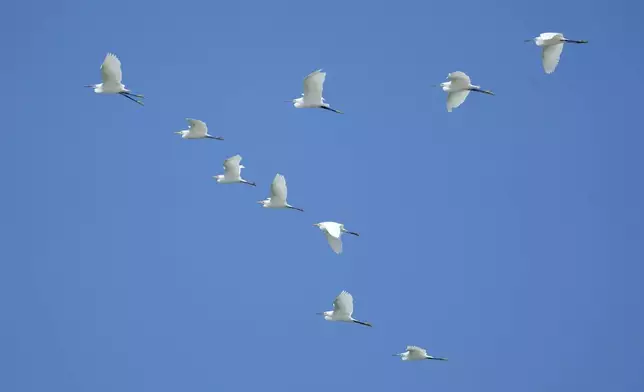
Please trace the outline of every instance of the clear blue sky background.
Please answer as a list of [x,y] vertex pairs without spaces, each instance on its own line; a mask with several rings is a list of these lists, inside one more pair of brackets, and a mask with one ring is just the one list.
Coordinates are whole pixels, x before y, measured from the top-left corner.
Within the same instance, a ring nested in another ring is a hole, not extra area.
[[[396,391],[413,388],[431,391],[560,392],[644,391],[644,275],[641,99],[642,73],[642,5],[634,1],[562,1],[545,7],[525,2],[328,1],[320,2],[252,1],[112,1],[12,2],[3,4],[1,32],[3,77],[0,212],[0,392],[327,391]],[[100,96],[81,86],[100,81],[99,67],[108,50],[122,58],[125,85],[147,96],[145,108],[117,96]],[[451,114],[445,111],[445,93],[429,87],[458,69],[469,73],[474,83],[497,92],[497,97],[475,94]],[[521,42],[544,31],[558,31],[591,44],[567,46],[555,74],[544,75],[537,46]],[[318,110],[298,110],[281,101],[300,96],[304,76],[319,67],[328,72],[324,98],[345,115]],[[343,288],[355,295],[355,317],[373,322],[374,328],[326,322],[314,313],[330,309],[333,299]],[[263,210],[255,202],[268,196],[268,186],[277,171],[287,176],[290,202],[307,212]],[[334,255],[313,222],[340,221],[363,236],[345,238],[345,254]],[[221,172],[223,159],[238,153],[244,157],[244,176],[259,186],[217,185],[211,176]],[[172,132],[185,128],[186,116],[203,120],[226,141],[183,141]],[[390,356],[414,343],[451,360],[447,362],[404,363]]]

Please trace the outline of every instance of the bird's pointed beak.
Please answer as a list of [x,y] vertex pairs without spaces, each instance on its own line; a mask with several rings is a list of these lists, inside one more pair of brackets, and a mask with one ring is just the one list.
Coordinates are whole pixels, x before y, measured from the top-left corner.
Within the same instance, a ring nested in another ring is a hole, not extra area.
[[317,313],[315,314],[317,315],[322,315],[325,313],[319,312]]
[[90,88],[94,88],[94,85],[86,85],[83,87]]
[[176,134],[180,135],[183,133],[181,131],[177,131],[173,133]]
[[527,39],[523,41],[527,43],[529,42],[532,42],[534,40],[532,39]]
[[263,201],[260,200],[260,201],[255,202],[258,204],[262,204],[263,206]]

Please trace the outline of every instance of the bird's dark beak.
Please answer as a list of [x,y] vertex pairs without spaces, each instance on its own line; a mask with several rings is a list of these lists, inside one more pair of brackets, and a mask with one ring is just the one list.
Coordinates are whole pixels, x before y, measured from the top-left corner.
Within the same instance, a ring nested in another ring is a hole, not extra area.
[[86,85],[83,87],[90,88],[94,88],[94,85]]

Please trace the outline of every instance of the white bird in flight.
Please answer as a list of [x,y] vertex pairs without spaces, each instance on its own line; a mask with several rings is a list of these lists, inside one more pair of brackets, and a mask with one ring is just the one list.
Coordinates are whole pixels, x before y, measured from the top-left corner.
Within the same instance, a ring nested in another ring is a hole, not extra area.
[[397,354],[393,354],[393,356],[399,356],[403,361],[424,360],[428,359],[431,360],[436,360],[447,361],[447,358],[437,357],[432,356],[427,354],[426,350],[422,348],[415,346],[407,346],[406,351],[402,353]]
[[564,43],[586,44],[589,41],[581,40],[573,40],[565,38],[561,33],[548,32],[540,34],[539,36],[531,39],[525,40],[525,42],[534,42],[537,46],[542,47],[542,62],[545,73],[550,74],[554,72],[558,65],[563,49]]
[[326,73],[320,69],[309,74],[304,80],[303,86],[304,92],[301,97],[286,102],[292,102],[295,108],[319,108],[329,110],[340,114],[344,113],[336,109],[331,108],[329,104],[323,101],[326,101],[322,96]]
[[333,303],[333,310],[315,314],[323,315],[325,320],[330,321],[352,322],[370,327],[372,326],[370,323],[357,320],[352,317],[353,311],[353,298],[351,294],[346,291],[342,291],[335,299]]
[[95,93],[102,94],[119,94],[141,105],[145,103],[135,98],[144,98],[144,95],[135,94],[125,88],[124,84],[122,84],[122,78],[121,63],[117,56],[108,52],[100,68],[101,69],[102,83],[99,84],[87,85],[85,87],[93,88]]
[[241,176],[241,169],[246,168],[239,163],[242,159],[241,155],[238,154],[225,160],[223,164],[225,170],[223,176],[222,174],[213,176],[217,181],[219,183],[225,184],[238,183],[242,183],[247,184],[252,186],[256,186],[255,182],[251,182],[244,180]]
[[271,195],[265,200],[258,201],[257,203],[261,204],[265,208],[285,208],[292,209],[300,211],[305,211],[303,209],[291,206],[287,202],[287,188],[286,181],[284,176],[278,173],[275,177],[271,185],[270,192],[271,190]]
[[329,244],[333,251],[337,254],[341,254],[343,249],[341,237],[343,233],[359,236],[359,234],[355,232],[349,231],[345,229],[343,224],[338,223],[334,222],[323,222],[319,223],[315,223],[314,226],[317,226],[325,235]]
[[175,134],[179,134],[182,138],[187,139],[202,139],[204,138],[220,140],[224,140],[223,137],[216,137],[208,134],[208,128],[205,122],[189,118],[186,118],[186,120],[189,125],[189,129],[175,132]]
[[463,72],[457,71],[448,74],[447,78],[449,81],[442,83],[438,86],[442,87],[443,91],[448,92],[447,103],[447,111],[450,112],[455,108],[459,107],[465,100],[471,91],[494,95],[494,93],[490,91],[481,89],[480,86],[472,85],[469,76]]

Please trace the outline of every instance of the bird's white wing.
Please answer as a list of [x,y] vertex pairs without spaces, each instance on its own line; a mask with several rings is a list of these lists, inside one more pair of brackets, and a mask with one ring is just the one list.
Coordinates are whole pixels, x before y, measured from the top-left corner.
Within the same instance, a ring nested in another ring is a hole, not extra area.
[[560,38],[564,36],[560,33],[552,32],[547,32],[545,33],[541,33],[539,37],[544,40],[550,40],[558,36]]
[[271,185],[271,202],[276,202],[280,201],[285,203],[287,199],[287,188],[286,181],[284,176],[280,174],[276,174],[275,178]]
[[340,238],[336,237],[325,231],[324,233],[329,244],[333,251],[337,254],[341,254],[342,252],[342,242]]
[[456,71],[449,74],[448,78],[451,82],[452,86],[458,88],[464,88],[469,86],[471,81],[469,76],[463,72],[459,71]]
[[548,75],[554,72],[560,60],[564,45],[563,42],[554,45],[544,46],[542,50],[542,61],[544,70]]
[[322,99],[323,85],[326,77],[326,73],[321,71],[322,70],[317,70],[308,75],[304,80],[304,102],[319,103],[323,100]]
[[407,346],[407,351],[411,354],[420,354],[424,356],[426,356],[426,350],[416,346]]
[[195,136],[198,137],[204,137],[207,133],[207,126],[205,122],[199,120],[188,118],[186,118],[187,123],[188,123],[190,128],[189,130],[190,134]]
[[108,53],[105,58],[101,66],[102,83],[106,84],[117,83],[121,83],[122,79],[121,63],[117,56],[111,53]]
[[323,222],[322,224],[324,228],[329,234],[330,235],[335,238],[339,238],[341,235],[341,226],[339,223],[333,222]]
[[225,176],[230,177],[236,177],[240,176],[241,169],[240,164],[242,158],[239,154],[229,158],[224,161]]
[[447,112],[451,112],[453,108],[459,107],[465,100],[469,94],[471,90],[461,90],[463,91],[452,92],[448,93],[447,102]]
[[342,291],[335,299],[333,303],[334,313],[343,314],[347,314],[345,315],[351,316],[353,312],[353,298],[351,294],[346,291]]

